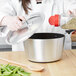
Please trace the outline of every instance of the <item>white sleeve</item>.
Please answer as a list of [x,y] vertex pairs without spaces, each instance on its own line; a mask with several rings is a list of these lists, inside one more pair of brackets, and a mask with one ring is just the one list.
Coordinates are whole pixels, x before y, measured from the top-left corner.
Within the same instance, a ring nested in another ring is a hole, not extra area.
[[64,0],[64,12],[68,12],[66,11],[71,10],[76,9],[76,0]]
[[16,12],[14,8],[11,0],[0,0],[0,22],[4,16],[8,16],[9,15],[13,16],[16,15]]
[[69,10],[71,10],[76,9],[76,0],[71,0],[70,3]]
[[[8,15],[12,16],[15,16],[16,14],[16,12],[13,6],[13,4],[11,0],[0,0],[0,22],[2,20],[4,16],[10,16]],[[4,37],[4,34],[1,30],[0,28],[0,37]]]

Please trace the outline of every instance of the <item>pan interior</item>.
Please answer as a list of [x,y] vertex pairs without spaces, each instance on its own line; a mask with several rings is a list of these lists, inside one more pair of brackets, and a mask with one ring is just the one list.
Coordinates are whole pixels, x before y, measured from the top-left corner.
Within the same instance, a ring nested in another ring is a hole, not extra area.
[[63,34],[53,33],[36,33],[29,38],[30,39],[52,39],[61,38],[65,36]]

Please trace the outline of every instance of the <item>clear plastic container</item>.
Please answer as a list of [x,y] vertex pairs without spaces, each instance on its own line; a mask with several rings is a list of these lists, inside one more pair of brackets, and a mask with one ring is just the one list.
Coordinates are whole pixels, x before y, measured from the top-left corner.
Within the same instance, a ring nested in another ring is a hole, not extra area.
[[30,15],[29,16],[26,20],[22,22],[23,24],[23,26],[19,29],[16,31],[10,31],[7,27],[3,27],[2,30],[3,36],[6,36],[6,42],[9,44],[16,44],[25,40],[26,40],[34,34],[37,30],[38,29],[40,28],[44,20],[45,19],[44,14],[38,12]]

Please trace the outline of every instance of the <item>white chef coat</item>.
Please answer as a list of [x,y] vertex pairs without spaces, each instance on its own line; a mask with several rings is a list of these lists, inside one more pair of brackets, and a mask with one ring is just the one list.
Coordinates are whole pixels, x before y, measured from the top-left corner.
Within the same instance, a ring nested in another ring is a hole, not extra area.
[[[52,32],[65,34],[65,30],[64,30],[59,27],[55,27],[50,25],[48,21],[49,17],[56,14],[62,15],[60,14],[64,13],[62,12],[67,13],[68,10],[71,10],[76,9],[76,1],[74,0],[43,0],[42,3],[43,4],[36,4],[36,0],[31,0],[31,4],[29,4],[29,7],[33,10],[29,10],[29,14],[27,16],[25,13],[22,6],[22,1],[20,0],[0,0],[0,22],[4,16],[9,16],[7,15],[16,16],[24,16],[26,18],[31,14],[38,12],[43,13],[44,13],[45,17],[45,21],[44,22],[41,26],[37,32]],[[65,37],[69,40],[68,43],[67,42],[67,40],[64,41],[66,41],[67,45],[65,44],[66,46],[67,48],[65,49],[71,49],[71,41],[70,36]],[[19,49],[18,45],[21,44],[19,45],[22,46],[20,45],[22,44],[23,47],[20,49],[24,50],[24,48],[23,44],[22,43],[17,44],[17,45],[14,45],[15,47],[16,48],[16,46],[18,47],[17,50],[21,50]],[[68,48],[67,46],[68,45],[69,45]],[[14,48],[15,52],[16,50],[16,49],[15,50]],[[68,37],[70,38],[67,38]]]

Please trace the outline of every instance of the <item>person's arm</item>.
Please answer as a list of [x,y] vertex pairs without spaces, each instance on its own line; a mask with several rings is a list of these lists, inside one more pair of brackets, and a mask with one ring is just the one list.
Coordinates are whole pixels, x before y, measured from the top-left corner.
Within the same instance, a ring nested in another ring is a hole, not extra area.
[[2,19],[6,16],[15,16],[16,15],[16,11],[15,10],[11,4],[12,4],[11,1],[12,0],[0,0],[0,23]]
[[68,14],[74,14],[72,15],[76,16],[76,0],[64,0],[64,12]]
[[26,19],[22,16],[17,16],[17,14],[15,8],[13,7],[14,5],[12,2],[12,0],[0,0],[0,26],[6,25],[10,30],[15,31],[13,30],[18,30],[22,25],[22,21]]

